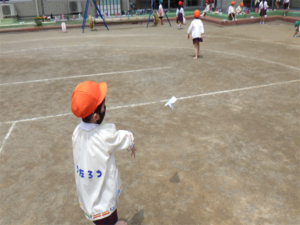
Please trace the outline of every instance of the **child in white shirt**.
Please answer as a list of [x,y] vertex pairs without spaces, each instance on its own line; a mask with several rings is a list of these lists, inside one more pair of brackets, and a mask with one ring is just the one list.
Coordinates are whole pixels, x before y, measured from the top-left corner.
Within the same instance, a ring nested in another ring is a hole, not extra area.
[[235,21],[237,21],[236,16],[236,12],[234,6],[235,2],[233,0],[231,3],[231,6],[229,6],[228,11],[228,17],[229,15],[232,19],[233,22],[235,18]]
[[240,4],[241,5],[236,8],[236,13],[238,14],[242,13],[240,14],[246,15],[246,14],[243,10],[244,5],[242,1]]
[[205,2],[206,6],[205,9],[202,14],[201,17],[206,15],[206,13],[210,12],[210,4],[209,6],[208,1]]
[[198,42],[203,42],[203,39],[204,29],[202,21],[199,19],[200,15],[200,11],[199,10],[195,10],[194,13],[194,18],[195,18],[191,23],[189,27],[187,32],[188,34],[187,38],[189,39],[190,35],[190,33],[192,33],[193,45],[194,43],[195,57],[192,59],[197,59],[199,55],[200,49],[200,43]]
[[128,131],[122,130],[117,131],[114,124],[102,124],[106,110],[105,101],[107,90],[107,84],[104,82],[98,83],[90,81],[86,81],[76,86],[74,90],[72,96],[71,110],[76,117],[82,118],[81,122],[74,131],[72,136],[74,164],[75,180],[80,207],[83,209],[85,216],[96,224],[117,224],[128,225],[123,221],[118,222],[117,207],[118,198],[122,189],[121,181],[115,160],[114,154],[118,151],[127,149],[135,157],[134,139],[132,133]]
[[178,26],[178,29],[181,29],[181,24],[183,23],[184,11],[182,7],[183,3],[180,1],[179,0],[177,11],[176,9],[176,14]]
[[260,20],[260,24],[264,24],[264,19],[266,15],[266,11],[269,6],[268,7],[267,2],[266,0],[262,0],[260,3],[259,7],[260,11],[260,16],[261,16]]

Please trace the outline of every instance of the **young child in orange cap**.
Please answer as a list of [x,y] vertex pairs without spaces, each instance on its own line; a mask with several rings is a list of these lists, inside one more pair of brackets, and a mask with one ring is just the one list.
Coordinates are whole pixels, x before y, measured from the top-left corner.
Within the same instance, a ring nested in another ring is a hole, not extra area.
[[181,29],[181,24],[183,23],[184,11],[182,7],[183,4],[182,1],[179,1],[177,11],[176,9],[176,14],[178,26],[178,29]]
[[199,10],[195,10],[194,13],[194,19],[191,23],[189,27],[187,32],[188,34],[187,38],[189,39],[190,35],[190,33],[192,33],[193,45],[194,43],[195,57],[192,59],[197,59],[200,53],[200,43],[198,42],[203,42],[203,39],[204,29],[202,21],[199,19],[200,15],[200,11]]
[[75,129],[72,137],[75,179],[80,207],[83,209],[85,216],[96,224],[111,224],[126,225],[127,223],[123,221],[118,222],[117,207],[118,198],[122,189],[120,177],[116,164],[114,154],[118,151],[126,149],[131,152],[131,156],[135,156],[136,149],[134,145],[134,138],[131,132],[123,130],[117,131],[114,124],[102,124],[106,110],[105,101],[107,90],[107,86],[106,82],[98,83],[91,81],[86,81],[76,86],[72,95],[71,110],[76,117],[82,118],[81,123]]
[[201,16],[201,17],[206,15],[206,13],[210,12],[210,4],[209,6],[208,1],[205,2],[206,6]]
[[236,12],[234,7],[235,3],[233,0],[231,3],[231,6],[229,6],[228,11],[228,17],[229,15],[232,19],[233,22],[234,20],[237,21],[236,16]]
[[236,12],[237,14],[241,14],[246,15],[246,14],[243,10],[244,5],[242,1],[239,6],[236,8]]

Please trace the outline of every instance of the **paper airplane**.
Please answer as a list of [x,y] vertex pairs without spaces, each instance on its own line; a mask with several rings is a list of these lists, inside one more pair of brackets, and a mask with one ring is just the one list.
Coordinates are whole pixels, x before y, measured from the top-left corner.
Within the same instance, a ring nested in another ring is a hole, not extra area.
[[174,95],[165,105],[165,106],[169,105],[173,111],[173,109],[174,104],[177,100],[177,99]]

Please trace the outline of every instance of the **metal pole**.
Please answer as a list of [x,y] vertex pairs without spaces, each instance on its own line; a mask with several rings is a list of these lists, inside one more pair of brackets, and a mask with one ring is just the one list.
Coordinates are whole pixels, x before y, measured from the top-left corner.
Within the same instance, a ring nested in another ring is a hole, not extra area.
[[274,10],[274,0],[272,0],[272,10]]
[[170,0],[168,0],[168,9],[170,12]]
[[36,9],[37,17],[39,17],[38,5],[37,0],[35,0],[36,5]]
[[42,11],[42,15],[45,15],[44,10],[44,5],[43,0],[41,0],[41,5]]

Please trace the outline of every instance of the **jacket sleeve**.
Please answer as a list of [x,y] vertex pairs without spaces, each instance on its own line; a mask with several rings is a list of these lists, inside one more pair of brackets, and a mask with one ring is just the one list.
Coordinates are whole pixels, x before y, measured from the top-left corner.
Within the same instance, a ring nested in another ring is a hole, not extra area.
[[124,130],[120,130],[116,132],[115,132],[112,136],[106,139],[106,144],[108,148],[108,152],[109,154],[113,154],[117,151],[122,150],[126,150],[124,149],[130,150],[133,148],[134,144],[134,138],[132,133],[128,131]]

